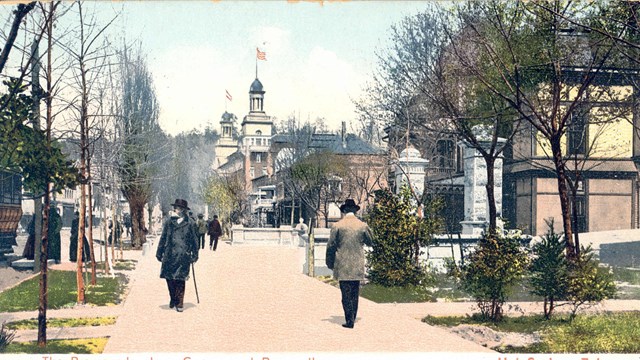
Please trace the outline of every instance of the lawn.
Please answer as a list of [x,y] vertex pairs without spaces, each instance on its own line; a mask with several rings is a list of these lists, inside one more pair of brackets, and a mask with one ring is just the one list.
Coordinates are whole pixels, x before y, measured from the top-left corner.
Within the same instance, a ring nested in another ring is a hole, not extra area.
[[[135,269],[137,264],[137,260],[128,259],[125,259],[121,260],[115,260],[113,264],[113,270],[120,271],[131,271]],[[96,262],[96,266],[99,270],[104,268],[104,261]]]
[[478,316],[454,317],[425,317],[423,321],[432,325],[451,327],[463,324],[483,325],[502,332],[532,333],[537,332],[541,334],[542,342],[524,347],[507,347],[493,349],[501,352],[512,353],[640,353],[640,311],[628,312],[606,313],[594,315],[579,315],[571,322],[567,316],[557,316],[548,321],[540,316],[505,317],[503,321],[497,323],[485,322]]
[[[443,273],[431,273],[433,285],[426,287],[411,287],[407,288],[397,287],[391,287],[387,288],[370,283],[365,285],[361,288],[361,296],[378,303],[392,303],[429,302],[441,299],[454,302],[461,301],[474,301],[463,290],[459,289],[454,279]],[[640,299],[640,269],[614,267],[612,270],[618,291],[616,299]],[[543,302],[542,297],[531,294],[528,280],[524,278],[512,288],[507,301],[512,302],[521,302],[526,301]],[[319,277],[324,282],[337,286],[338,282],[329,277]]]
[[[56,327],[73,327],[96,326],[113,325],[116,321],[116,317],[95,317],[91,318],[47,318],[47,328]],[[20,330],[37,329],[38,325],[38,319],[29,319],[27,320],[22,320],[9,322],[5,323],[5,328],[12,330]]]
[[67,340],[51,340],[47,341],[47,346],[43,348],[38,347],[37,342],[14,342],[8,345],[4,352],[14,354],[97,354],[101,354],[109,338],[104,338],[69,339]]
[[[39,299],[39,276],[36,276],[0,293],[0,312],[31,311],[38,309]],[[76,305],[77,296],[76,271],[64,271],[50,270],[48,274],[48,309],[57,309]],[[85,295],[86,303],[98,306],[113,305],[121,302],[127,283],[127,276],[117,273],[114,278],[99,276],[97,280],[97,285],[86,284]]]

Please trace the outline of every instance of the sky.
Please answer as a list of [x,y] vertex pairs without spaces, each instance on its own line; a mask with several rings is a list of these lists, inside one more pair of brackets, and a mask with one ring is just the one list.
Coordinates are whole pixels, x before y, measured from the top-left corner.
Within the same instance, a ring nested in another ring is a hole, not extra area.
[[[266,61],[258,61],[258,76],[265,89],[264,109],[267,114],[281,121],[293,114],[304,121],[324,117],[329,129],[338,129],[342,121],[353,123],[356,117],[351,99],[358,99],[376,64],[375,50],[388,46],[389,28],[404,18],[426,8],[426,3],[418,1],[289,2],[283,1],[137,1],[105,2],[98,5],[101,16],[107,18],[115,12],[122,12],[111,31],[124,33],[128,40],[140,39],[148,59],[161,109],[159,122],[162,128],[171,134],[212,126],[217,130],[223,111],[234,113],[240,121],[249,111],[249,88],[256,76],[256,47],[266,53]],[[226,101],[225,91],[231,93],[232,101]]]

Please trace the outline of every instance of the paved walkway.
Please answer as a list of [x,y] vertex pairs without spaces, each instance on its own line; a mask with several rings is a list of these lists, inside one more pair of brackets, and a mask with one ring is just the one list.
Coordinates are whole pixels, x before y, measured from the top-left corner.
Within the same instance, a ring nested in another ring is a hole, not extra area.
[[[155,258],[155,248],[142,257],[140,252],[125,253],[125,258],[135,258],[139,261],[131,279],[131,289],[124,304],[108,307],[77,306],[71,309],[48,310],[48,318],[111,316],[119,317],[115,325],[89,328],[48,328],[48,339],[110,336],[104,353],[161,352],[306,352],[312,351],[371,352],[481,352],[490,350],[439,328],[430,326],[418,320],[426,315],[460,315],[474,313],[473,303],[377,304],[362,298],[355,329],[342,329],[343,317],[339,289],[301,274],[304,249],[269,246],[233,246],[221,242],[217,252],[202,249],[199,260],[195,265],[200,301],[197,302],[192,278],[188,283],[185,299],[185,310],[182,314],[168,308],[168,294],[165,281],[159,278],[160,264]],[[640,310],[640,301],[608,301],[592,310]],[[507,306],[508,313],[541,312],[541,304],[516,302],[517,306]],[[38,317],[36,312],[0,313],[0,321]],[[35,340],[36,331],[21,331],[15,341]]]
[[483,352],[488,350],[480,345],[464,340],[444,330],[424,324],[403,312],[389,311],[389,307],[379,305],[362,298],[355,329],[345,329],[340,325],[344,322],[339,289],[302,274],[303,249],[268,246],[231,246],[223,242],[215,253],[204,249],[195,267],[200,303],[197,302],[192,279],[188,283],[185,298],[185,310],[182,314],[168,308],[168,294],[165,281],[159,278],[160,265],[151,252],[139,262],[135,282],[105,349],[105,353],[152,352],[245,352],[356,351],[396,352],[407,351],[450,351]]

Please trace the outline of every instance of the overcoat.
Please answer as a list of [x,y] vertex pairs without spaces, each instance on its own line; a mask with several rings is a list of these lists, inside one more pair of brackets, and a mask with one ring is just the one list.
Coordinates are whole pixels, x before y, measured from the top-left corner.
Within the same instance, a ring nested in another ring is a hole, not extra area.
[[182,222],[178,224],[177,219],[170,218],[163,223],[163,228],[156,255],[157,259],[162,262],[160,277],[165,279],[186,281],[189,277],[190,265],[198,260],[198,243],[197,228],[194,221],[185,215]]
[[365,262],[364,245],[371,246],[372,242],[372,233],[367,224],[357,218],[353,214],[349,214],[332,226],[326,252],[326,264],[328,268],[333,270],[333,276],[336,280],[343,281],[365,280]]
[[221,226],[218,220],[216,219],[211,220],[208,225],[208,230],[207,234],[214,237],[215,238],[219,237],[222,235],[222,231]]

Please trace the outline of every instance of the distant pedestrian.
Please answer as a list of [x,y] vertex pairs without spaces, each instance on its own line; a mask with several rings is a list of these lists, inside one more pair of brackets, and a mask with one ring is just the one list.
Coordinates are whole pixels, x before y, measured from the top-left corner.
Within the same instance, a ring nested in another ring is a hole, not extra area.
[[120,242],[121,237],[122,233],[122,226],[118,220],[116,218],[115,223],[115,227],[113,221],[109,219],[109,223],[108,228],[110,229],[110,233],[108,238],[108,242],[110,246],[115,240],[115,244],[119,244]]
[[218,242],[218,238],[222,235],[222,230],[220,222],[218,220],[218,216],[214,215],[212,220],[209,223],[208,229],[208,233],[210,237],[210,250],[216,251]]
[[357,316],[360,282],[365,279],[365,262],[364,245],[372,246],[372,233],[367,224],[357,218],[355,214],[360,208],[353,199],[347,199],[340,209],[345,216],[332,226],[326,252],[326,263],[329,269],[333,269],[333,277],[339,281],[342,297],[342,302],[346,323],[341,326],[347,328],[353,328]]
[[126,237],[130,237],[131,236],[132,220],[131,216],[129,213],[125,213],[123,219],[124,225],[126,232]]
[[164,223],[161,236],[157,250],[156,257],[162,264],[160,277],[166,279],[170,297],[169,308],[175,308],[177,312],[182,312],[184,307],[184,298],[186,281],[189,276],[191,264],[198,260],[198,240],[196,224],[189,218],[186,212],[189,209],[187,201],[182,199],[176,199],[169,217]]
[[207,222],[204,218],[204,214],[198,214],[198,218],[196,221],[197,226],[198,230],[198,239],[199,247],[203,249],[204,249],[205,243],[205,236],[207,232],[208,228],[208,226]]
[[27,241],[23,250],[22,256],[29,260],[34,260],[35,250],[35,232],[36,218],[35,214],[33,214],[29,223],[27,227],[27,235],[28,233]]
[[[77,210],[74,214],[74,218],[71,223],[69,249],[69,260],[72,262],[77,262],[78,243],[79,235],[79,213]],[[90,260],[89,245],[86,235],[83,236],[83,240],[82,261],[85,262]]]
[[48,225],[48,241],[47,245],[48,259],[53,259],[57,265],[61,262],[61,241],[60,232],[62,228],[62,219],[58,212],[57,208],[53,205],[50,206]]

